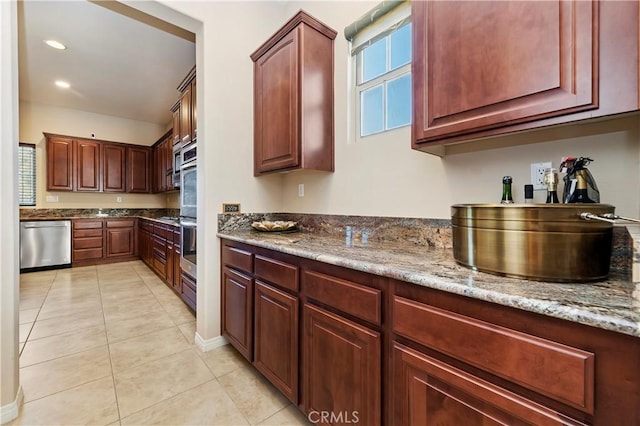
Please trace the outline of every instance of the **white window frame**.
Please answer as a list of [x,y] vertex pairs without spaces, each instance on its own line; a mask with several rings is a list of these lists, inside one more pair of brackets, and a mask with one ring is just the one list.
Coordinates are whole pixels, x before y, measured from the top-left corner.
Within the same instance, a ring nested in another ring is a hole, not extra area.
[[[18,178],[19,206],[36,206],[36,175],[37,171],[36,152],[36,145],[34,144],[20,142],[19,146],[18,163]],[[28,166],[25,166],[27,162],[32,163]],[[23,175],[23,173],[28,173],[27,175]]]
[[[376,20],[358,32],[349,44],[350,68],[348,83],[350,96],[349,101],[350,119],[348,125],[350,143],[357,142],[373,136],[393,132],[411,125],[411,121],[405,125],[387,128],[386,106],[384,110],[384,123],[383,130],[363,136],[361,136],[362,123],[361,106],[361,94],[366,90],[381,84],[383,85],[383,98],[386,103],[387,95],[387,83],[403,76],[411,73],[411,61],[405,65],[358,85],[360,78],[359,73],[362,73],[362,58],[361,51],[381,38],[387,36],[393,31],[408,23],[411,15],[411,3],[407,1]],[[387,60],[391,61],[388,53]]]

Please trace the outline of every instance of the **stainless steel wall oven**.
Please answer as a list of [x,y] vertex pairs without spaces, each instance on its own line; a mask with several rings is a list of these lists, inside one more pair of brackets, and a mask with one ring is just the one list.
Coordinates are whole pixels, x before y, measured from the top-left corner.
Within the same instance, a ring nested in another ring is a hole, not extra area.
[[197,144],[194,142],[184,147],[181,151],[180,180],[181,181],[180,206],[181,246],[181,257],[180,261],[183,271],[195,279],[197,270],[196,266],[197,214]]

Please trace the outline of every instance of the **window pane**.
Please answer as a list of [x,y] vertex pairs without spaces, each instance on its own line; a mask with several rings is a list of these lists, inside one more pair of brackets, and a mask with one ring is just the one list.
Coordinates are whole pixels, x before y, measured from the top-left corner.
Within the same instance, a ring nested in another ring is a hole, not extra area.
[[387,82],[387,129],[398,127],[410,124],[411,120],[411,73],[402,76],[394,80]]
[[390,36],[390,42],[391,46],[390,51],[391,70],[395,69],[410,62],[411,60],[411,22],[410,24],[405,25],[394,32]]
[[18,174],[19,196],[19,206],[35,206],[35,145],[24,145],[20,144],[18,152]]
[[384,130],[383,109],[383,86],[379,85],[362,92],[361,95],[361,136],[367,135],[383,131]]
[[363,65],[362,82],[365,82],[386,72],[386,43],[387,39],[386,37],[376,42],[362,51],[363,57]]

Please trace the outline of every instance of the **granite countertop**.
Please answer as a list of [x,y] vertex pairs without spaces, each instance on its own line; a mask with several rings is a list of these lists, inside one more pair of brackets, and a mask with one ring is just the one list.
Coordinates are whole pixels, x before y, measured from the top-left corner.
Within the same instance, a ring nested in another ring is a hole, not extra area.
[[43,221],[62,220],[85,219],[118,219],[139,218],[148,220],[173,226],[178,227],[180,226],[179,220],[178,218],[172,219],[166,218],[158,218],[136,215],[107,216],[98,216],[95,215],[91,216],[50,216],[28,217],[24,217],[20,218],[20,222],[33,221]]
[[628,274],[612,272],[607,280],[594,283],[550,283],[503,277],[471,270],[456,264],[451,249],[420,246],[410,243],[369,241],[365,243],[355,241],[349,246],[344,238],[312,233],[266,233],[248,230],[223,230],[217,236],[227,239],[344,267],[499,304],[633,336],[640,337],[640,283],[634,283]]

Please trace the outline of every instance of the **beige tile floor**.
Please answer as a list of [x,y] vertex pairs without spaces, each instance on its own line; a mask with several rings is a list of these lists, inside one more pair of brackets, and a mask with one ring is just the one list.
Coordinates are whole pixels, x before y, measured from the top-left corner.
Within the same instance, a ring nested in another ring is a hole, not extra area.
[[140,261],[24,274],[20,278],[20,371],[25,400],[19,415],[10,425],[65,425],[80,424],[103,425],[302,425],[309,424],[303,415],[229,345],[203,354],[194,345],[195,317],[175,294]]

